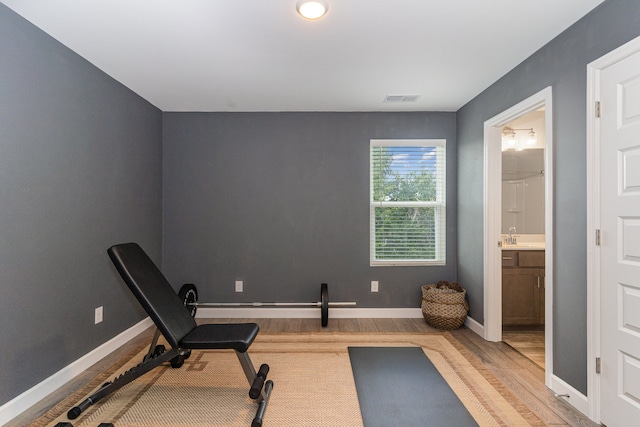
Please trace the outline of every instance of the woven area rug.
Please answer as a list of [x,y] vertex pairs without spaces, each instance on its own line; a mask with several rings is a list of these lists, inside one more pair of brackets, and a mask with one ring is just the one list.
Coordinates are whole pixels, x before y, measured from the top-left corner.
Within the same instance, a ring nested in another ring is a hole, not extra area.
[[[363,426],[348,353],[348,346],[419,346],[423,350],[480,426],[523,426],[544,424],[528,407],[515,396],[450,334],[445,332],[433,334],[380,333],[372,334],[350,333],[328,333],[259,335],[249,352],[257,369],[262,362],[270,365],[269,377],[275,384],[264,420],[264,427],[313,426]],[[166,367],[157,368],[89,408],[77,419],[72,421],[74,427],[94,427],[103,422],[112,423],[117,427],[136,426],[249,426],[258,406],[247,396],[249,387],[235,355],[230,351],[195,351],[179,370]],[[143,348],[120,362],[38,419],[33,426],[53,426],[60,421],[67,422],[66,412],[106,381],[141,361],[147,349]]]

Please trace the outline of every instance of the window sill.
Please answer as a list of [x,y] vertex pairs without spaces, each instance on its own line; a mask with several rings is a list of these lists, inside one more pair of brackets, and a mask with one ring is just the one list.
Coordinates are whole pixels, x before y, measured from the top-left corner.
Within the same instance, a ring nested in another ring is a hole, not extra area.
[[420,260],[412,261],[404,261],[398,260],[394,261],[391,260],[387,261],[370,261],[370,267],[394,267],[417,266],[446,266],[446,261],[442,260],[432,261],[418,261]]

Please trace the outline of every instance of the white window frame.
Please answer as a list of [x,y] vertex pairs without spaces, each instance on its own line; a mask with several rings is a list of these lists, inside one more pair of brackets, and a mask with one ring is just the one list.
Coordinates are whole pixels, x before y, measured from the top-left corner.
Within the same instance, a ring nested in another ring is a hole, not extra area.
[[[369,192],[370,208],[370,266],[441,266],[446,265],[446,139],[371,139],[369,151],[370,188]],[[373,153],[373,147],[435,147],[437,152],[436,163],[436,176],[441,179],[437,180],[436,201],[373,201],[373,194],[374,190]],[[434,207],[435,225],[435,259],[376,259],[376,252],[375,207]]]

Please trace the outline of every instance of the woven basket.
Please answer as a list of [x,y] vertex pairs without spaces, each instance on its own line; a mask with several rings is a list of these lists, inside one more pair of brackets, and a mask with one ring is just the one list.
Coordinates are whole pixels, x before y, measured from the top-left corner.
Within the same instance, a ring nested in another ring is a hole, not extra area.
[[461,286],[456,283],[451,284],[439,282],[437,286],[432,284],[422,286],[422,298],[421,307],[423,316],[428,324],[439,329],[451,330],[456,329],[462,326],[466,319],[469,307],[465,299],[466,291]]

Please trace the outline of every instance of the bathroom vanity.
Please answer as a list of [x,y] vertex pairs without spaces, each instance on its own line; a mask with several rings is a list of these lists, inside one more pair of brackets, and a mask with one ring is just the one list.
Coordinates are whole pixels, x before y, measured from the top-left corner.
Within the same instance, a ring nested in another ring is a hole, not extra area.
[[514,245],[511,247],[507,246],[502,249],[502,315],[503,325],[543,325],[545,320],[545,252],[535,245],[523,246]]

